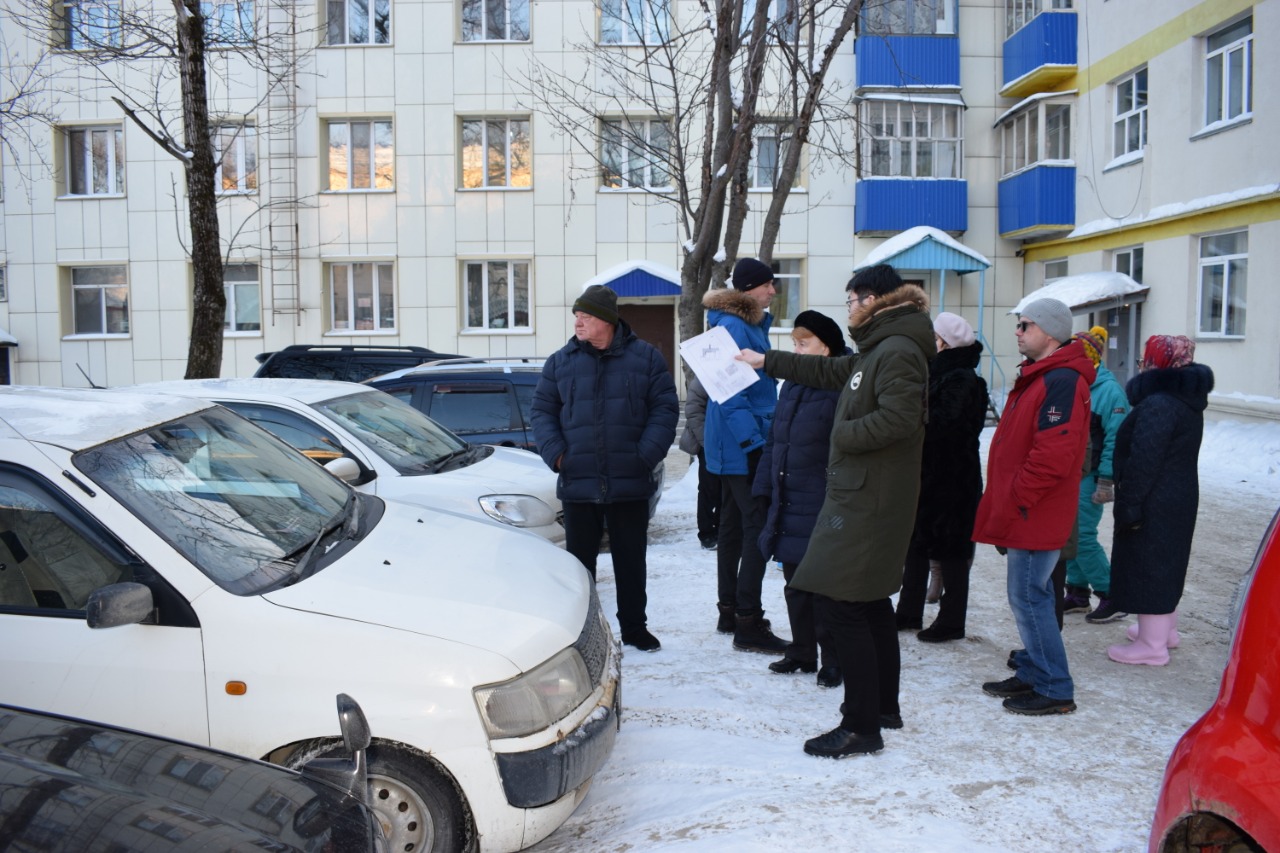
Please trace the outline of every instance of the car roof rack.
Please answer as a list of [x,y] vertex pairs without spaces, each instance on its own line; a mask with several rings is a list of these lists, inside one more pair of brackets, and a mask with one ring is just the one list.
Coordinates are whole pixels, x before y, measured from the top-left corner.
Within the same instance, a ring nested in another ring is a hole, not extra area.
[[476,364],[481,365],[510,365],[527,364],[531,365],[543,363],[546,358],[534,356],[535,357],[467,357],[447,358],[423,362],[414,369],[444,366]]

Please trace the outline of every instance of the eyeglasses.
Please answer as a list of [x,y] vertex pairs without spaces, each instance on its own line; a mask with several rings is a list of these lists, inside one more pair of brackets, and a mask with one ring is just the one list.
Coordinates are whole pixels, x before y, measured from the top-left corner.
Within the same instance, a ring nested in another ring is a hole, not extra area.
[[861,297],[859,297],[852,295],[847,298],[845,302],[846,307],[848,308],[852,307],[855,302],[860,304],[874,295],[869,293]]
[[1030,327],[1036,324],[1032,321],[1021,321],[1016,324],[1016,329],[1024,334],[1028,329]]

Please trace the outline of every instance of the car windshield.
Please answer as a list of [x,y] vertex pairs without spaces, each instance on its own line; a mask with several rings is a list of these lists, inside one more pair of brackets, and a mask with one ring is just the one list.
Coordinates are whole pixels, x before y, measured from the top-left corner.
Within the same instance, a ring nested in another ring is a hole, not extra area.
[[401,474],[418,474],[433,473],[444,463],[466,451],[468,444],[411,406],[382,391],[371,390],[332,399],[313,405],[316,409],[348,430]]
[[211,408],[81,452],[75,456],[76,466],[99,486],[114,496],[222,588],[239,595],[256,594],[298,577],[322,536],[346,524],[352,493],[347,486],[267,432],[225,409]]

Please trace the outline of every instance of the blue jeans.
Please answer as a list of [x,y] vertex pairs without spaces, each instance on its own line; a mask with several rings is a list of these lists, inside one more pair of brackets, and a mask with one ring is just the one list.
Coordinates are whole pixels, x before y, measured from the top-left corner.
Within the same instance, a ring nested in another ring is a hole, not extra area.
[[1026,654],[1016,656],[1017,676],[1021,681],[1031,684],[1036,692],[1052,699],[1073,700],[1074,690],[1065,650],[1055,615],[1055,596],[1052,581],[1052,575],[1060,551],[1033,551],[1009,548],[1007,558],[1007,592],[1009,601]]

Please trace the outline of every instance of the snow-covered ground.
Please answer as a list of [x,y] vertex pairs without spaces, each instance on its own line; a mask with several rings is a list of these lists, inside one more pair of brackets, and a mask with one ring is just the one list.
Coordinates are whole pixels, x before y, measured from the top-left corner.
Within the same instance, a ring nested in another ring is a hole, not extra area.
[[[650,530],[648,626],[664,645],[656,654],[628,650],[623,663],[623,723],[613,755],[568,823],[534,849],[540,851],[702,850],[707,851],[849,850],[908,851],[1143,851],[1166,758],[1180,735],[1213,701],[1228,649],[1231,599],[1280,500],[1280,424],[1208,423],[1200,461],[1202,496],[1191,570],[1180,612],[1183,641],[1167,668],[1123,666],[1105,658],[1105,646],[1120,641],[1131,619],[1097,627],[1070,613],[1064,633],[1076,687],[1077,713],[1057,718],[1013,716],[980,690],[982,681],[1007,677],[1005,657],[1019,642],[1004,594],[1004,561],[988,546],[979,546],[974,568],[966,640],[931,646],[901,632],[903,730],[883,732],[887,748],[879,754],[836,761],[806,756],[802,741],[838,725],[842,691],[818,688],[812,675],[779,676],[766,670],[771,657],[733,650],[729,636],[716,633],[715,554],[698,548],[694,518],[696,471],[685,472],[687,457],[675,450],[669,460],[668,487]],[[780,571],[770,570],[765,582],[765,605],[779,634],[788,635]],[[605,612],[615,611],[610,562],[602,554],[598,573]],[[1110,542],[1109,511],[1101,534]]]

